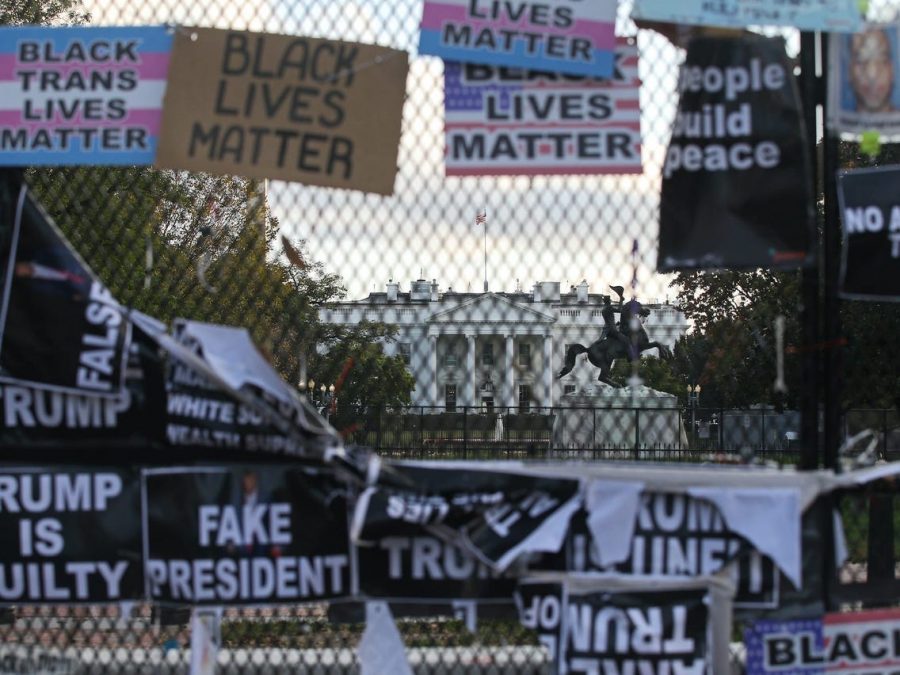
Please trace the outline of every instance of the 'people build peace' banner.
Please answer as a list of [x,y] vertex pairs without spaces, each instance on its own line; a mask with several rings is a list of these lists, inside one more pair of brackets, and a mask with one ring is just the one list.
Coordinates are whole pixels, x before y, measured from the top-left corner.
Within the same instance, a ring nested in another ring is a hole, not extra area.
[[0,150],[0,166],[93,164],[120,165],[151,164],[155,154],[167,77],[172,36],[166,27],[5,27],[0,29]]
[[620,38],[617,44],[613,76],[608,79],[454,62],[445,63],[445,98],[446,176],[636,173],[642,172],[637,47]]
[[796,267],[810,262],[813,217],[809,158],[798,92],[782,39],[755,36],[736,38],[697,38],[691,42],[679,79],[681,97],[663,169],[660,215],[659,271],[706,268]]

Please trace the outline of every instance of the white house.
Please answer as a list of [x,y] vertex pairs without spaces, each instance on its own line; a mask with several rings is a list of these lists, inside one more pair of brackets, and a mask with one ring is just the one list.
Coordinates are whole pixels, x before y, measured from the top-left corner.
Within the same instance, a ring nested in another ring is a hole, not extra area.
[[[560,405],[560,396],[578,391],[598,374],[588,363],[579,363],[572,373],[559,380],[554,377],[562,366],[567,346],[572,343],[590,344],[599,337],[602,327],[601,311],[604,295],[590,293],[586,281],[561,294],[559,282],[538,282],[531,292],[469,292],[441,291],[436,281],[413,280],[408,292],[402,291],[399,283],[390,280],[384,292],[373,292],[365,299],[332,304],[320,310],[320,320],[333,324],[355,324],[364,320],[396,326],[396,340],[385,345],[386,354],[402,354],[416,382],[411,401],[417,406],[437,406],[442,410],[468,406],[530,409]],[[650,339],[672,347],[689,326],[683,314],[667,303],[649,302],[643,306],[651,311],[643,324]]]

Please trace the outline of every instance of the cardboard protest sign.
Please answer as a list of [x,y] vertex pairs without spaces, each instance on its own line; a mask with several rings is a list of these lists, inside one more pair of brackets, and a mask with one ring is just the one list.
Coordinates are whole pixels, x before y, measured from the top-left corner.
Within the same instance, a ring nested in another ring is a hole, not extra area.
[[714,3],[703,0],[634,0],[632,18],[686,24],[731,27],[744,27],[766,25],[793,27],[809,31],[824,31],[849,32],[858,29],[862,19],[857,0],[792,0],[788,2],[781,0],[718,0]]
[[159,132],[163,95],[165,91],[172,35],[166,27],[2,27],[0,31],[0,125],[0,166],[93,164],[118,165],[151,164],[154,158]]
[[810,178],[810,162],[797,86],[781,39],[751,36],[736,38],[699,38],[692,40],[677,84],[681,97],[663,170],[658,271],[706,268],[794,268],[812,262],[811,243],[814,218]]
[[867,24],[857,33],[831,35],[829,45],[828,124],[837,131],[859,133],[874,130],[887,134],[900,134],[900,33],[900,24]]
[[452,62],[445,63],[445,102],[446,176],[636,173],[642,172],[637,47],[621,39],[617,42],[615,67],[612,77],[606,80],[570,75]]
[[841,292],[844,297],[855,299],[900,301],[900,198],[900,166],[840,171],[838,178],[838,193],[843,223],[843,258],[841,274]]
[[746,675],[771,675],[788,672],[798,674],[821,675],[825,672],[822,621],[821,616],[809,619],[778,620],[761,620],[748,625],[744,632],[747,657],[746,664]]
[[301,37],[186,27],[176,34],[172,54],[172,66],[166,95],[157,165],[161,167],[296,181],[319,186],[355,189],[387,195],[393,192],[408,61],[406,52],[371,45]]
[[145,550],[148,596],[154,600],[199,605],[254,604],[309,601],[350,595],[350,568],[345,487],[327,470],[314,467],[259,466],[153,469],[143,471]]
[[143,578],[140,557],[141,546],[139,484],[136,472],[112,468],[94,469],[49,466],[41,468],[5,468],[0,475],[0,603],[21,604],[46,603],[101,603],[140,598],[143,591]]
[[125,360],[131,335],[131,325],[124,319],[121,306],[70,246],[40,206],[30,195],[23,182],[11,178],[0,181],[0,226],[9,232],[0,248],[0,275],[4,288],[0,319],[0,381],[83,395],[118,397],[122,392]]
[[611,77],[613,70],[617,0],[595,0],[591,2],[573,3],[569,0],[509,0],[502,2],[487,0],[426,0],[420,30],[419,52],[449,60],[497,66],[506,66],[597,77]]

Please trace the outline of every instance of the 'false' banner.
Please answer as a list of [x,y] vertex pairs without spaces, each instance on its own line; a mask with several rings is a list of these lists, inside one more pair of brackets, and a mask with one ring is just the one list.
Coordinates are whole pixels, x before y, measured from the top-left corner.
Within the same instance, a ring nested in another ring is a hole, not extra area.
[[698,38],[692,41],[678,82],[681,97],[664,166],[660,212],[659,271],[706,268],[796,267],[810,263],[813,214],[810,180],[810,166],[798,92],[783,40],[756,36],[736,38]]

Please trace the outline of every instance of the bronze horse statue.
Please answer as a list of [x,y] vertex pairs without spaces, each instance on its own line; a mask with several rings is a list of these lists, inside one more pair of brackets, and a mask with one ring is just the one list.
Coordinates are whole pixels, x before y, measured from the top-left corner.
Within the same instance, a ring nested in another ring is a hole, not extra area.
[[[639,328],[626,334],[631,344],[627,346],[621,341],[605,334],[588,347],[578,344],[571,344],[566,352],[564,368],[558,373],[557,378],[561,378],[570,372],[575,366],[576,357],[581,354],[586,353],[591,364],[600,369],[598,380],[612,386],[617,386],[608,378],[615,360],[626,357],[630,363],[639,359],[642,352],[655,348],[659,350],[660,357],[669,360],[672,356],[672,352],[666,345],[655,341],[651,341],[642,325],[638,324]],[[620,323],[624,326],[630,326],[630,318],[626,314]],[[650,313],[645,310],[640,313],[644,315]]]

